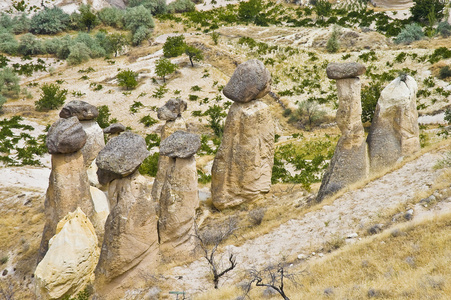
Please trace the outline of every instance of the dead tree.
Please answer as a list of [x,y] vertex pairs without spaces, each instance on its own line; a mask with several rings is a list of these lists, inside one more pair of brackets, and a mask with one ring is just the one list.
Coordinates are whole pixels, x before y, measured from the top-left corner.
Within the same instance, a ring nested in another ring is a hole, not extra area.
[[207,261],[209,265],[213,275],[213,280],[215,289],[218,289],[219,279],[227,273],[234,269],[237,265],[236,261],[236,257],[230,252],[228,259],[229,266],[221,271],[221,262],[220,264],[221,259],[216,257],[217,252],[218,248],[222,242],[226,240],[237,228],[237,223],[235,219],[229,218],[228,223],[218,227],[210,228],[201,233],[199,231],[196,223],[195,230],[195,236],[199,242],[199,246],[202,252],[203,256]]
[[282,296],[284,300],[290,300],[288,296],[285,294],[284,287],[284,280],[288,279],[293,282],[296,283],[295,275],[290,273],[286,273],[285,267],[281,264],[275,266],[271,265],[260,271],[253,269],[249,271],[250,276],[251,280],[248,285],[246,292],[246,294],[249,292],[254,282],[256,286],[271,288],[280,294],[281,298]]

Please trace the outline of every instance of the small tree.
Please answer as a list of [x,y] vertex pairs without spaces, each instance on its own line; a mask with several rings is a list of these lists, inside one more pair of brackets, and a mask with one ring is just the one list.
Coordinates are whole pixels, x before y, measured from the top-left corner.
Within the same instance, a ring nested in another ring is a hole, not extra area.
[[443,18],[444,13],[445,1],[443,0],[413,0],[413,5],[410,9],[412,16],[412,21],[424,24],[427,24],[428,20],[428,16],[432,10],[433,11],[435,19],[440,20]]
[[145,6],[140,5],[140,6],[129,8],[127,8],[124,17],[124,23],[126,28],[132,31],[133,35],[137,31],[139,27],[143,26],[149,28],[153,28],[155,25],[151,14],[149,10],[144,7]]
[[248,23],[249,22],[253,22],[262,9],[263,5],[261,0],[251,0],[247,1],[242,1],[239,3],[238,12],[238,18],[244,22]]
[[41,54],[43,49],[41,41],[34,36],[34,35],[30,33],[26,33],[20,38],[20,42],[18,50],[20,54],[25,55],[32,55]]
[[124,87],[128,90],[136,88],[138,84],[138,83],[136,79],[138,75],[138,73],[131,70],[124,70],[120,72],[119,72],[116,77],[118,81],[118,85]]
[[38,111],[57,109],[63,105],[68,91],[65,89],[61,90],[59,85],[52,83],[48,84],[46,83],[41,86],[41,98],[35,102],[35,106]]
[[322,17],[320,18],[323,19],[330,14],[332,6],[332,4],[327,0],[318,0],[315,5],[315,7],[314,9],[318,17]]
[[57,7],[49,8],[45,7],[43,10],[34,15],[31,20],[30,27],[30,32],[37,34],[55,34],[65,30],[70,22],[70,16],[64,12],[61,8]]
[[90,57],[91,51],[87,45],[81,42],[77,42],[77,43],[69,47],[70,54],[67,58],[67,61],[69,65],[75,65],[88,61]]
[[80,14],[80,27],[86,28],[87,32],[88,32],[97,25],[98,25],[99,21],[96,16],[91,10],[91,6],[82,4],[79,8]]
[[177,0],[173,2],[172,2],[167,6],[167,10],[171,13],[176,13],[191,12],[195,10],[195,3],[189,0]]
[[149,37],[151,33],[149,29],[147,27],[143,26],[142,26],[137,29],[137,31],[133,34],[132,41],[133,45],[136,45],[134,46],[140,45],[143,41]]
[[120,28],[119,29],[123,27],[123,22],[122,22],[124,15],[124,11],[118,8],[114,7],[105,7],[98,12],[98,17],[103,24],[116,28]]
[[181,55],[184,53],[186,45],[184,40],[184,36],[182,35],[179,35],[175,36],[171,36],[166,39],[166,41],[163,46],[163,50],[164,56],[168,58],[172,57],[176,57]]
[[165,76],[171,74],[176,71],[177,67],[177,65],[173,64],[169,59],[162,57],[156,63],[156,67],[155,71],[156,75],[162,77],[162,78],[165,83]]
[[127,45],[128,45],[128,41],[125,35],[123,34],[118,33],[114,33],[107,36],[111,44],[112,49],[115,54],[115,57],[118,57],[117,56],[122,49]]
[[192,67],[194,67],[193,60],[195,61],[199,61],[203,60],[203,54],[201,50],[193,46],[186,46],[185,49],[185,54],[188,56]]
[[333,29],[332,34],[327,43],[326,48],[329,53],[335,53],[339,50],[340,46],[339,39],[338,40],[339,32],[337,26],[334,26]]
[[325,115],[325,111],[321,110],[318,104],[313,100],[306,100],[298,104],[298,108],[295,112],[295,119],[301,126],[305,126],[309,131],[320,122]]

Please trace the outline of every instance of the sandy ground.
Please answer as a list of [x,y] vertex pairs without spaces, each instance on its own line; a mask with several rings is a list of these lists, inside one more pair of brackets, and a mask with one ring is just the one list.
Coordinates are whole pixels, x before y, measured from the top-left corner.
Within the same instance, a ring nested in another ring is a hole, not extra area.
[[[320,249],[326,242],[338,237],[358,237],[357,232],[365,230],[375,224],[371,221],[382,212],[393,209],[415,197],[420,192],[428,190],[441,171],[432,169],[436,162],[442,156],[438,154],[428,153],[413,161],[408,163],[398,170],[388,174],[368,184],[364,188],[349,192],[338,198],[332,203],[323,207],[319,210],[308,213],[301,218],[291,220],[269,233],[249,241],[238,247],[228,245],[225,252],[231,252],[236,255],[238,264],[236,273],[253,267],[260,268],[270,263],[276,263],[287,257],[296,257],[300,255],[306,257],[320,257],[324,255],[319,253],[314,254],[309,252],[309,249]],[[187,266],[177,267],[172,270],[172,276],[166,278],[174,285],[194,293],[210,288],[209,268],[204,260],[198,260]],[[240,278],[234,278],[232,274],[227,283],[236,282]],[[444,211],[448,211],[450,207],[447,203],[444,207]]]

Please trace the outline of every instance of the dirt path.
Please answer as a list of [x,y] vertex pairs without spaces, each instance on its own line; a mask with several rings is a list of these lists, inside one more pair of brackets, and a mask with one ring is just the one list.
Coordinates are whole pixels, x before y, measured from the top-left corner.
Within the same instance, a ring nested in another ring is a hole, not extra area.
[[[270,233],[248,241],[239,247],[231,246],[226,247],[226,251],[232,251],[237,257],[238,269],[248,269],[252,267],[260,268],[272,262],[279,262],[284,257],[296,256],[300,254],[309,255],[306,251],[310,249],[320,248],[324,243],[338,237],[345,237],[373,225],[372,220],[381,212],[396,208],[401,203],[405,203],[416,196],[420,192],[428,190],[441,171],[432,169],[441,154],[427,153],[417,159],[408,163],[401,168],[378,179],[368,184],[364,188],[346,193],[341,197],[336,199],[332,204],[324,206],[319,210],[308,213],[300,219],[292,219]],[[179,286],[187,291],[198,292],[210,288],[211,284],[208,278],[209,270],[204,260],[194,261],[190,266],[177,267],[173,269],[173,276],[166,279],[175,281],[173,286]]]

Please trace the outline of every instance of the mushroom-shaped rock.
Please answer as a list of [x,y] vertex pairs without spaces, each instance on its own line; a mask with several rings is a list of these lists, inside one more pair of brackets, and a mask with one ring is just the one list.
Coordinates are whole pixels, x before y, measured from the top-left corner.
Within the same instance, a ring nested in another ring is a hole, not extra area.
[[124,132],[126,129],[126,127],[120,123],[115,123],[103,129],[103,132],[106,134],[112,134]]
[[177,131],[171,135],[160,144],[160,154],[173,158],[188,158],[194,155],[199,149],[201,145],[200,137],[198,135],[190,133],[183,131]]
[[96,159],[96,163],[98,167],[97,175],[98,175],[100,184],[105,184],[115,179],[125,177],[129,175],[138,168],[145,158],[149,156],[149,155],[144,138],[136,134],[130,132],[126,132],[109,140],[105,147],[99,153]]
[[269,72],[261,61],[254,59],[252,59],[238,66],[226,86],[224,87],[223,92],[226,97],[236,102],[246,103],[247,102],[264,97],[271,89],[271,76]]
[[157,112],[157,117],[161,120],[174,120],[178,117],[180,117],[182,112],[186,110],[187,106],[186,102],[178,98],[176,99],[173,98],[168,101],[167,101],[165,105],[159,108]]
[[58,153],[63,154],[72,153],[77,151],[81,149],[85,144],[87,139],[87,135],[79,121],[76,117],[71,117],[67,119],[62,118],[57,121],[50,127],[46,141],[47,146],[50,154],[56,154]]
[[328,78],[333,79],[339,79],[354,78],[359,76],[365,73],[366,69],[367,68],[363,65],[359,63],[353,62],[349,62],[351,63],[331,63],[327,66],[326,71]]
[[92,120],[96,118],[99,114],[99,113],[98,109],[94,106],[84,101],[76,100],[72,100],[74,101],[71,101],[63,107],[59,115],[62,118],[69,118],[75,116],[80,120]]

